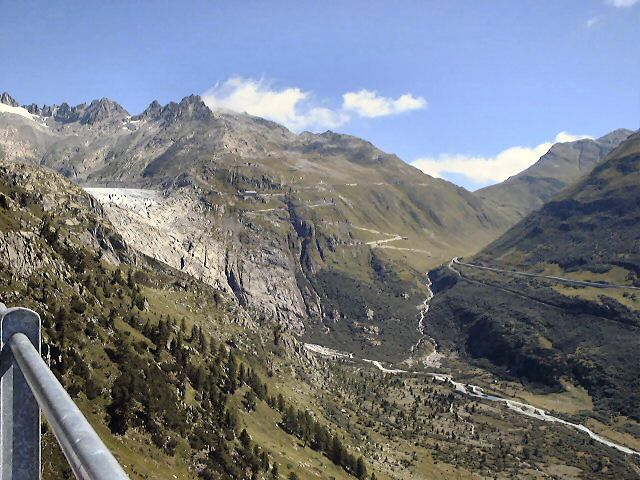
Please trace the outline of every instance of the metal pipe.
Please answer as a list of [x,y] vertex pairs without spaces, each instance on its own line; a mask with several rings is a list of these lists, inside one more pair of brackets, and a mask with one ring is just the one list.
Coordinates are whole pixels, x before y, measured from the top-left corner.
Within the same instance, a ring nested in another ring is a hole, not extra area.
[[40,350],[40,318],[36,312],[25,308],[15,308],[7,309],[0,303],[0,343],[2,347],[0,357],[0,480],[38,480],[41,475],[41,420],[40,409],[35,398],[8,345],[9,339],[17,332],[25,334],[39,354]]
[[76,477],[82,480],[128,480],[129,478],[115,458],[104,444],[65,390],[42,359],[27,336],[21,333],[14,333],[8,342],[15,359],[60,445]]

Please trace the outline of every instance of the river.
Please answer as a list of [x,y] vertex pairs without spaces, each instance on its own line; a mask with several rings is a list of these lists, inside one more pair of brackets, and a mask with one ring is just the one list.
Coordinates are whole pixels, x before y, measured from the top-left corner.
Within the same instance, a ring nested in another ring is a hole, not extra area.
[[[545,422],[556,423],[586,434],[595,441],[629,455],[635,455],[640,456],[640,452],[614,442],[592,431],[584,425],[572,423],[552,415],[540,408],[511,399],[485,393],[480,386],[454,381],[450,374],[436,372],[412,371],[386,367],[380,361],[363,358],[359,360],[373,365],[385,374],[404,374],[429,376],[439,381],[451,384],[458,392],[471,397],[504,404],[508,409],[516,413]],[[418,315],[418,327],[421,337],[416,345],[411,348],[414,352],[426,338],[432,342],[434,350],[426,359],[438,358],[437,342],[425,333],[425,322],[430,303],[434,295],[431,289],[431,282],[427,273],[427,286],[428,292],[427,297],[420,307],[420,311]],[[309,351],[328,357],[356,359],[352,354],[313,344],[304,344]]]

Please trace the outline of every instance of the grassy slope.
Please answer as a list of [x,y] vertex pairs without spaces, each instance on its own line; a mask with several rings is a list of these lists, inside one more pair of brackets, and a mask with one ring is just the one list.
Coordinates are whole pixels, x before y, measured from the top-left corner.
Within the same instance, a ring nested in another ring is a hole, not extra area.
[[[485,249],[478,259],[528,267],[537,264],[557,264],[565,272],[611,273],[613,281],[620,281],[622,275],[627,283],[632,284],[640,271],[640,246],[638,242],[640,186],[640,134],[635,134],[619,147],[587,177],[563,192],[539,211],[531,215]],[[624,269],[626,274],[621,274],[620,269]]]
[[[440,341],[474,358],[484,366],[525,381],[562,390],[563,377],[586,389],[592,398],[596,412],[611,412],[639,418],[637,393],[640,389],[640,378],[636,369],[628,367],[637,361],[637,347],[640,337],[637,293],[620,289],[608,290],[568,286],[551,281],[527,279],[458,267],[467,280],[456,281],[456,277],[444,268],[436,273],[436,294],[430,313],[430,332]],[[618,148],[588,176],[521,222],[475,257],[472,261],[508,269],[532,271],[573,278],[632,285],[637,283],[640,213],[640,136],[636,134]]]

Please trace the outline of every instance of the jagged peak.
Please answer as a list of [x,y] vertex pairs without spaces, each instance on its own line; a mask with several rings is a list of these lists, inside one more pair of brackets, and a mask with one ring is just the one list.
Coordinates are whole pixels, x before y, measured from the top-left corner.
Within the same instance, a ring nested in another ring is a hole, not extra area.
[[140,116],[151,117],[159,117],[163,108],[163,107],[157,100],[153,100],[149,105],[143,112]]
[[183,105],[187,105],[191,104],[194,105],[203,104],[204,106],[204,102],[200,96],[195,94],[191,94],[191,95],[185,97],[181,100],[180,104]]
[[172,101],[163,107],[157,100],[153,101],[138,118],[163,119],[170,122],[178,119],[199,120],[204,120],[212,117],[212,112],[206,105],[200,96],[192,94],[184,98],[178,103]]
[[[54,105],[51,109],[52,115],[55,120],[64,123],[68,123],[76,121],[79,119],[80,115],[79,108],[70,106],[66,101],[57,106]],[[84,103],[80,106],[84,111]]]
[[112,118],[121,118],[129,115],[127,111],[122,106],[116,102],[107,98],[101,98],[103,99],[93,100],[89,106],[85,109],[83,104],[75,109],[79,111],[84,110],[80,118],[81,123],[88,124],[92,124]]
[[18,107],[20,106],[18,102],[7,92],[3,92],[0,96],[0,103],[11,106],[12,107]]
[[[82,103],[72,107],[67,101],[59,104],[37,106],[36,102],[22,107],[30,113],[44,117],[52,117],[58,122],[65,123],[69,123],[78,121],[84,124],[92,124],[113,118],[121,118],[129,115],[128,113],[122,106],[116,102],[107,98],[93,100],[89,105]],[[10,95],[6,94],[1,95],[2,102],[11,105],[11,101],[15,102]]]
[[23,109],[24,107],[28,112],[32,114],[39,115],[41,111],[37,104],[33,103],[28,105],[23,105]]
[[183,115],[187,114],[191,117],[196,118],[207,118],[211,117],[212,113],[210,109],[206,105],[200,96],[193,94],[183,98],[179,104],[182,110]]
[[96,99],[92,100],[89,106],[94,108],[103,107],[113,108],[119,110],[126,111],[120,104],[108,98],[104,97],[100,99]]

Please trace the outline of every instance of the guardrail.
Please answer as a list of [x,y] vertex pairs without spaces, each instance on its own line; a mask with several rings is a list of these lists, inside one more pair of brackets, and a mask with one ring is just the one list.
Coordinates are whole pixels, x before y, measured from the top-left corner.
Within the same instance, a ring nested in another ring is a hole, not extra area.
[[41,478],[41,426],[40,411],[44,412],[45,417],[76,477],[82,480],[125,480],[129,478],[41,357],[40,316],[35,312],[25,308],[7,308],[0,302],[0,480],[36,480]]

